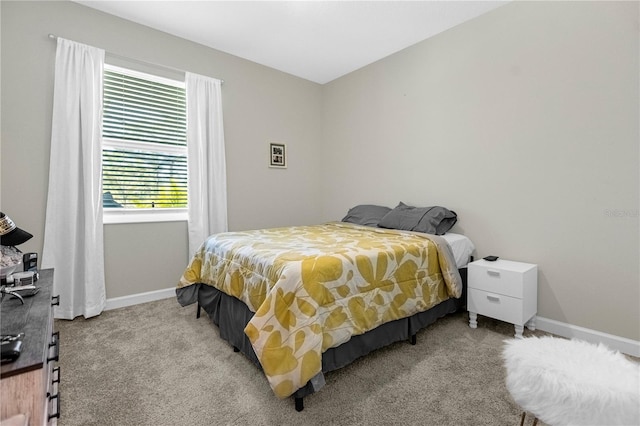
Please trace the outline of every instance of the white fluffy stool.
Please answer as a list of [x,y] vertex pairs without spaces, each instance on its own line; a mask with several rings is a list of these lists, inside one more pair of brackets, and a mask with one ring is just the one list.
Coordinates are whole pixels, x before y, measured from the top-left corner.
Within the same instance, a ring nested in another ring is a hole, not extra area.
[[602,344],[596,345],[577,340],[569,340],[552,337],[531,338],[507,340],[503,353],[507,375],[506,385],[515,402],[526,411],[522,414],[521,426],[524,421],[527,411],[545,423],[553,425],[640,425],[640,364],[632,362],[619,352],[612,351]]

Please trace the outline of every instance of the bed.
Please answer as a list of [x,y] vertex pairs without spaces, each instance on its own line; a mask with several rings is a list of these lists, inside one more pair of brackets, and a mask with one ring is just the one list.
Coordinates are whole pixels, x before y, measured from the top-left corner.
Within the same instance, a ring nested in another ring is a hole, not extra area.
[[179,302],[183,307],[197,302],[197,316],[202,308],[219,328],[220,336],[262,369],[275,395],[281,398],[293,397],[297,411],[302,410],[304,397],[321,389],[325,385],[324,374],[342,367],[374,350],[400,340],[408,340],[415,344],[416,333],[439,318],[460,309],[464,304],[466,274],[464,268],[474,247],[466,237],[452,234],[442,236],[414,231],[366,225],[344,220],[317,225],[222,233],[210,236],[193,257],[180,280],[176,291]]

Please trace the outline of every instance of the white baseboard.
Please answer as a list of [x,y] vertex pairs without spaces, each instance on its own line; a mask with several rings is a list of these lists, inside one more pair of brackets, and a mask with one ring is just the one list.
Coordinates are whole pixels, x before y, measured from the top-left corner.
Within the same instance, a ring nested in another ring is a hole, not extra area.
[[[563,337],[580,339],[592,343],[602,343],[610,348],[635,357],[640,357],[640,341],[638,341],[601,332],[538,316],[536,318],[536,328],[542,331],[548,332]],[[175,287],[165,289],[108,299],[107,298],[105,311],[139,304],[173,297],[177,296]]]
[[592,343],[602,343],[613,350],[617,350],[623,353],[636,357],[640,357],[640,341],[638,341],[601,332],[537,316],[536,319],[536,328],[543,331],[567,338],[574,338],[586,341]]
[[160,300],[173,297],[176,297],[176,290],[175,286],[170,288],[125,296],[108,299],[106,301],[106,305],[105,310],[110,310],[130,306],[148,302]]

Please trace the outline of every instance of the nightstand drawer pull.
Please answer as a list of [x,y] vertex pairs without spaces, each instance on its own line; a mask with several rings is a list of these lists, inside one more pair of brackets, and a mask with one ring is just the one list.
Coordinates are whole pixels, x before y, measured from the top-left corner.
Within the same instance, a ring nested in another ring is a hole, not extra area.
[[60,296],[58,295],[54,296],[52,296],[52,300],[51,305],[54,306],[59,306],[60,304]]
[[499,277],[500,277],[500,271],[496,270],[487,270],[487,273],[492,276]]
[[496,302],[500,302],[500,297],[496,295],[488,294],[486,296],[489,301]]

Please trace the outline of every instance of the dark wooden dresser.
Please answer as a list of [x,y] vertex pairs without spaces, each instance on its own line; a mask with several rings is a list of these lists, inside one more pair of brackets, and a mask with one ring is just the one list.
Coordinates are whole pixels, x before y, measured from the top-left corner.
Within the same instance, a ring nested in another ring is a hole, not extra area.
[[21,304],[19,299],[7,296],[0,305],[0,330],[2,335],[24,333],[21,355],[15,361],[3,364],[0,369],[0,420],[4,420],[18,414],[24,414],[28,416],[30,426],[38,426],[55,424],[59,414],[60,400],[58,390],[58,385],[60,378],[60,369],[54,365],[58,359],[59,347],[59,335],[53,332],[53,307],[57,302],[58,297],[52,297],[53,269],[39,271],[39,280],[34,284],[41,289],[36,295],[24,298],[24,304]]

